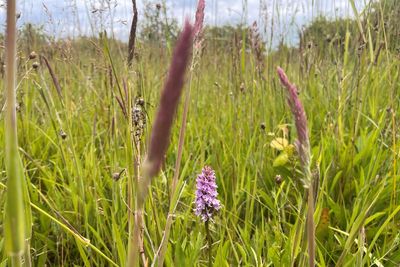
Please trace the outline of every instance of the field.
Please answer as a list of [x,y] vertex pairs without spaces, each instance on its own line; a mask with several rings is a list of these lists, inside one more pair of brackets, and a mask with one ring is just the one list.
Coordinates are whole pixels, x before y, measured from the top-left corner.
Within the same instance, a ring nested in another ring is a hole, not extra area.
[[[400,65],[398,19],[399,3],[387,0],[374,3],[380,10],[360,12],[353,19],[336,21],[317,20],[303,36],[298,46],[290,47],[282,44],[274,49],[265,49],[255,27],[213,27],[205,25],[201,48],[191,54],[179,106],[173,120],[169,145],[159,173],[152,178],[143,209],[143,227],[139,229],[142,241],[128,238],[136,231],[134,214],[143,191],[137,179],[147,179],[145,163],[164,85],[167,78],[176,38],[164,35],[149,41],[138,34],[132,66],[126,64],[127,44],[112,39],[105,33],[93,38],[83,37],[70,40],[54,40],[29,27],[19,32],[17,55],[16,104],[18,128],[18,152],[22,161],[21,190],[9,193],[6,149],[0,149],[0,207],[4,216],[0,216],[0,266],[126,266],[132,256],[142,265],[180,266],[309,266],[310,236],[307,232],[308,190],[304,186],[305,175],[301,157],[294,146],[299,135],[287,99],[287,92],[276,71],[279,65],[296,86],[307,117],[311,157],[309,168],[314,191],[315,261],[317,266],[400,266],[399,201],[399,113]],[[195,214],[196,180],[204,166],[210,166],[215,172],[220,208],[206,224]],[[24,209],[23,229],[25,241],[22,263],[7,254],[6,204],[19,202]],[[3,126],[6,117],[5,92],[0,94],[0,120]],[[158,251],[164,236],[165,247],[163,264]],[[8,125],[0,127],[0,139],[5,141]],[[2,57],[7,52],[1,47]],[[4,77],[0,82],[4,89]]]

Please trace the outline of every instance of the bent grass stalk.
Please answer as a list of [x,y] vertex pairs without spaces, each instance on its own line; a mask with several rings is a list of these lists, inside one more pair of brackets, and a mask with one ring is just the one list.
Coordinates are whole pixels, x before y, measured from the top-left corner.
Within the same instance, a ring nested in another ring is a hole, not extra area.
[[200,57],[202,40],[202,35],[204,16],[205,0],[199,0],[197,5],[195,25],[194,26],[194,40],[193,49],[194,53],[192,60],[190,71],[189,87],[186,93],[181,124],[179,135],[177,157],[175,163],[175,168],[171,186],[170,204],[163,236],[155,257],[154,264],[158,262],[159,267],[163,266],[166,251],[172,222],[179,197],[177,199],[177,188],[181,162],[184,143],[187,119],[190,101],[190,96],[194,71]]
[[151,134],[150,142],[147,156],[141,167],[143,176],[138,179],[136,194],[136,206],[135,223],[132,235],[134,235],[129,237],[129,242],[132,242],[132,248],[128,253],[127,266],[139,266],[139,258],[140,236],[142,225],[142,219],[145,202],[152,179],[157,175],[161,168],[169,143],[170,134],[174,116],[176,111],[183,87],[185,74],[190,56],[193,34],[193,28],[190,23],[186,20],[184,28],[179,37],[174,51],[167,79],[161,96],[160,103]]
[[5,226],[4,231],[6,243],[6,249],[7,253],[11,259],[11,266],[22,266],[22,258],[25,252],[25,264],[30,265],[29,245],[28,247],[30,236],[30,213],[29,206],[25,206],[28,196],[24,174],[24,172],[18,150],[17,124],[16,115],[16,94],[15,90],[16,62],[16,0],[7,1],[7,15],[6,38],[5,44],[6,50],[5,56],[6,68],[5,82],[6,100],[5,131],[5,161],[7,177],[7,192],[6,205],[4,217]]
[[308,191],[308,195],[307,200],[308,204],[307,211],[307,235],[308,245],[309,267],[315,267],[315,225],[313,215],[314,217],[314,189],[313,178],[311,172],[311,155],[309,137],[309,133],[307,124],[307,120],[303,105],[298,97],[296,86],[290,82],[285,73],[279,66],[277,69],[278,75],[282,84],[287,90],[287,101],[293,115],[297,132],[298,138],[296,145],[299,154],[302,170],[304,176],[302,180],[304,186]]

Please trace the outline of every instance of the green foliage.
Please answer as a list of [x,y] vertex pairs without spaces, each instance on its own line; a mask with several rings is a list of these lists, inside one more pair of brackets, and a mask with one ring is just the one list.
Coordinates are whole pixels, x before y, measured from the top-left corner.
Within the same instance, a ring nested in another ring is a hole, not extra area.
[[388,45],[388,49],[399,54],[400,50],[400,30],[398,26],[400,22],[400,6],[397,0],[385,0],[383,1],[373,2],[365,16],[365,24],[369,26],[376,41],[376,45],[379,46],[379,43],[382,42]]
[[20,50],[21,50],[27,54],[28,54],[33,51],[38,51],[38,49],[42,48],[47,47],[47,44],[51,41],[51,37],[50,37],[44,33],[43,28],[44,27],[38,27],[30,23],[26,23],[19,31],[18,36],[18,43]]
[[331,21],[324,17],[317,17],[311,24],[302,31],[300,38],[300,49],[303,51],[314,49],[318,51],[317,53],[317,57],[320,58],[326,57],[328,59],[333,57],[338,54],[343,56],[344,50],[344,46],[346,34],[348,30],[352,35],[353,39],[357,40],[357,34],[354,21],[350,19],[339,19]]
[[[210,47],[214,51],[220,51],[226,53],[233,53],[232,49],[241,50],[243,49],[247,52],[255,48],[255,46],[259,47],[261,53],[265,52],[265,48],[266,44],[261,38],[258,32],[259,30],[257,25],[250,27],[246,25],[238,24],[237,25],[207,26],[205,28],[205,39],[206,47]],[[256,51],[252,52],[256,54]]]
[[305,61],[312,57],[323,58],[331,60],[336,60],[343,57],[343,53],[345,53],[345,42],[346,34],[350,34],[350,50],[356,55],[361,53],[368,48],[373,50],[376,60],[379,56],[381,50],[385,47],[393,53],[398,55],[400,51],[400,30],[398,26],[400,22],[400,6],[396,0],[383,0],[379,1],[374,1],[370,2],[360,16],[360,25],[358,25],[356,19],[341,19],[329,20],[324,17],[318,17],[300,33],[300,50]]
[[177,20],[168,15],[167,7],[165,2],[155,4],[151,2],[145,1],[144,4],[145,6],[143,16],[143,22],[140,28],[140,35],[141,39],[148,43],[155,44],[168,44],[172,41],[176,39],[178,31],[178,27]]
[[[205,164],[212,166],[216,172],[219,195],[223,207],[211,226],[213,266],[305,266],[307,261],[305,238],[304,195],[294,145],[295,130],[283,91],[274,72],[277,65],[284,67],[297,87],[308,117],[312,150],[312,170],[318,180],[315,213],[317,241],[317,261],[320,266],[334,266],[339,260],[351,266],[395,266],[399,261],[400,248],[398,231],[400,178],[399,173],[399,78],[400,60],[391,49],[383,49],[377,62],[372,62],[366,50],[359,51],[359,27],[351,21],[342,20],[335,23],[321,19],[304,32],[304,45],[310,37],[316,45],[308,51],[309,67],[305,68],[305,56],[299,56],[300,50],[282,46],[264,58],[265,70],[261,78],[256,71],[246,27],[207,28],[205,46],[198,71],[193,74],[191,100],[180,178],[184,185],[177,206],[165,260],[165,266],[206,266],[207,254],[204,226],[193,213],[195,178]],[[123,172],[117,180],[113,174],[134,167],[126,152],[128,123],[116,98],[127,89],[134,96],[144,97],[148,124],[152,122],[170,55],[142,39],[138,44],[139,57],[131,70],[125,68],[125,45],[102,36],[101,40],[94,38],[52,41],[46,37],[29,49],[20,46],[20,55],[27,58],[31,48],[48,55],[62,88],[62,99],[58,96],[48,71],[43,64],[35,71],[31,61],[21,60],[19,66],[17,100],[20,149],[32,206],[33,232],[31,244],[33,266],[97,266],[124,265],[126,258],[128,214],[127,175]],[[169,207],[169,192],[180,129],[176,125],[171,136],[171,144],[163,171],[153,184],[145,207],[144,252],[150,263],[161,240]],[[5,173],[0,171],[0,206],[4,207],[6,184]],[[386,32],[387,48],[397,41],[394,27]],[[380,27],[371,37],[375,45],[383,34]],[[149,129],[144,130],[143,145],[147,144]],[[6,265],[5,253],[0,253],[0,265]],[[281,153],[289,158],[274,165]],[[4,237],[0,234],[0,251],[4,252]],[[4,169],[4,151],[0,151],[0,161]],[[110,55],[106,54],[103,41],[108,43]],[[346,47],[346,31],[352,35]],[[0,127],[0,139],[4,139],[5,131]],[[325,39],[328,33],[333,40],[328,44]],[[0,112],[0,123],[5,119]],[[374,45],[374,56],[378,47]],[[5,224],[1,216],[0,225]]]

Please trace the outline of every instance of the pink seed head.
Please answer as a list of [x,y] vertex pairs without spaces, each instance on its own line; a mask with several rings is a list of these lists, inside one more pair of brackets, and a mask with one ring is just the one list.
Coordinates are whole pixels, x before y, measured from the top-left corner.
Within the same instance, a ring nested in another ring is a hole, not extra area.
[[147,158],[147,160],[150,166],[148,171],[150,176],[151,177],[155,176],[160,170],[164,157],[168,147],[170,136],[170,132],[174,117],[184,84],[185,74],[190,57],[193,37],[193,26],[186,20],[184,28],[177,41],[174,51],[169,71],[161,97],[159,106],[151,134],[150,143]]
[[197,6],[195,18],[194,31],[194,37],[196,41],[201,37],[202,29],[203,31],[204,16],[205,4],[205,0],[199,0]]
[[295,85],[290,82],[287,76],[282,68],[278,67],[277,70],[278,75],[283,86],[286,87],[288,93],[287,98],[288,104],[294,117],[297,132],[298,136],[298,141],[295,143],[300,156],[301,164],[303,168],[308,170],[310,163],[310,158],[311,158],[308,128],[306,114],[303,106],[298,96],[298,91]]

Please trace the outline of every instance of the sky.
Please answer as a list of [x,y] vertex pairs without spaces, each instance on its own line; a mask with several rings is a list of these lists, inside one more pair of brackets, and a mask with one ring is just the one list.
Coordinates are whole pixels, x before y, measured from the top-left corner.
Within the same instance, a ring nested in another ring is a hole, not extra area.
[[[271,37],[271,29],[273,29],[273,38],[275,42],[283,38],[289,44],[295,45],[298,31],[313,20],[317,15],[323,15],[330,18],[354,16],[349,0],[206,0],[206,7],[205,24],[214,25],[245,23],[250,25],[253,21],[257,21],[264,38]],[[19,27],[28,22],[42,27],[46,33],[53,35],[58,38],[97,34],[98,31],[106,30],[120,40],[127,41],[129,33],[132,14],[132,0],[17,0],[18,11],[21,15],[18,23]],[[140,18],[146,2],[154,6],[158,3],[165,1],[170,16],[176,18],[181,25],[186,16],[193,21],[197,0],[137,0],[139,15],[139,28],[140,26]],[[5,24],[5,0],[0,0],[0,22],[3,32]],[[357,9],[359,13],[369,0],[355,0]]]

